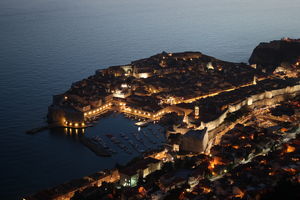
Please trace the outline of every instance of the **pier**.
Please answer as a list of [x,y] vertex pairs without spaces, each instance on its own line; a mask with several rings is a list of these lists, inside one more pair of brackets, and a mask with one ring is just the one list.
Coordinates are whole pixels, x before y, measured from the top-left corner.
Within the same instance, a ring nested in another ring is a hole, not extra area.
[[26,131],[27,134],[35,134],[42,131],[53,128],[60,127],[62,127],[58,124],[50,124],[46,125],[43,125],[36,128],[31,129]]
[[95,154],[99,156],[110,157],[111,155],[108,151],[104,149],[104,147],[99,144],[95,144],[92,140],[86,137],[82,136],[81,138],[80,136],[80,140],[82,143],[83,144],[95,153]]

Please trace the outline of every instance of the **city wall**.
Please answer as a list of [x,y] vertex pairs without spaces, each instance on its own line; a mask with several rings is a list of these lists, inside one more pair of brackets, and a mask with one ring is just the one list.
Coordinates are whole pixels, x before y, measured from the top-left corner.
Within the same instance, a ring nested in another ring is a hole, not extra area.
[[206,128],[210,131],[216,128],[222,124],[229,113],[235,112],[239,110],[245,106],[255,107],[259,105],[271,105],[286,99],[287,96],[291,95],[295,95],[300,92],[300,85],[296,85],[280,89],[268,91],[248,97],[242,101],[238,103],[229,105],[227,109],[221,116],[214,120],[209,122],[201,122],[201,126],[195,128],[199,130]]
[[[72,111],[66,110],[56,107],[49,108],[49,113],[60,125],[65,127],[82,128],[86,127],[85,121],[89,121],[94,118],[111,110],[113,110],[131,115],[142,118],[154,120],[158,120],[164,115],[168,113],[175,112],[181,115],[187,116],[193,111],[189,109],[185,109],[175,106],[169,106],[162,109],[154,113],[128,107],[125,102],[113,99],[112,101],[108,102],[97,108],[90,110],[86,112]],[[208,122],[201,122],[200,126],[196,127],[189,123],[189,127],[193,127],[198,130],[206,128],[210,131],[216,128],[222,124],[229,113],[235,112],[246,106],[258,105],[263,102],[264,105],[268,105],[273,104],[275,100],[274,97],[281,95],[297,93],[300,91],[300,85],[293,86],[289,86],[285,88],[275,90],[267,91],[257,94],[250,96],[239,102],[229,105],[225,112],[216,119],[212,121]],[[269,101],[262,101],[267,99]]]

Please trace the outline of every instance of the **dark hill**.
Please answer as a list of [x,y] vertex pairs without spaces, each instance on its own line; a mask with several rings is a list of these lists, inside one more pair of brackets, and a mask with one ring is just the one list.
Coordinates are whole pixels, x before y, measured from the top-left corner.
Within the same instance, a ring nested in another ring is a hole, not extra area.
[[284,38],[286,39],[272,41],[268,43],[261,43],[254,49],[249,61],[250,64],[256,64],[260,67],[264,68],[268,71],[273,71],[275,68],[283,63],[293,64],[297,62],[300,58],[300,39],[294,39]]

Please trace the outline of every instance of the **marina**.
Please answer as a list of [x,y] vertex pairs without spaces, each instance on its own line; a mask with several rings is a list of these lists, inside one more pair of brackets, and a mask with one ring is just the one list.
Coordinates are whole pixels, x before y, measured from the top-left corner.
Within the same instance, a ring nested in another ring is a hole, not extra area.
[[[147,127],[138,127],[133,126],[128,130],[124,130],[119,132],[115,132],[114,129],[108,129],[92,132],[85,132],[84,136],[80,136],[80,141],[97,155],[100,156],[110,156],[117,157],[121,155],[136,156],[150,150],[160,148],[165,142],[165,138],[161,137],[163,130],[163,128],[153,124],[148,124]],[[122,115],[114,114],[107,118],[117,118],[122,117]],[[102,127],[102,123],[93,123],[95,126],[95,128]]]

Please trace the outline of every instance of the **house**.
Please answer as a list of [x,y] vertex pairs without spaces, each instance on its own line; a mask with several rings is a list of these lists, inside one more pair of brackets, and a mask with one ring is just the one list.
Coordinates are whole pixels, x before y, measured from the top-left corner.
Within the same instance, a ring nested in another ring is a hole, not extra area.
[[125,89],[123,88],[121,89],[115,89],[114,94],[113,92],[113,97],[119,98],[123,98],[124,99],[131,95],[131,90],[126,88]]
[[190,170],[178,170],[180,171],[172,172],[168,173],[159,178],[159,185],[160,189],[164,192],[167,192],[174,189],[179,188],[183,185],[187,183],[188,178],[191,172]]
[[179,188],[188,181],[185,178],[181,177],[170,177],[169,181],[168,179],[160,179],[159,185],[160,189],[164,192],[167,192],[174,189]]
[[181,151],[192,152],[200,153],[204,151],[206,146],[205,143],[206,141],[204,136],[206,135],[207,129],[203,129],[205,130],[192,130],[188,131],[185,135],[182,135],[181,140],[180,149]]
[[160,170],[162,161],[149,157],[146,158],[141,160],[140,160],[133,164],[125,168],[120,170],[120,184],[124,186],[136,187],[138,181],[140,178],[144,178],[148,175],[152,173],[157,170]]

